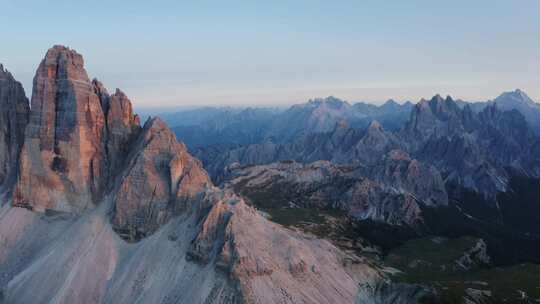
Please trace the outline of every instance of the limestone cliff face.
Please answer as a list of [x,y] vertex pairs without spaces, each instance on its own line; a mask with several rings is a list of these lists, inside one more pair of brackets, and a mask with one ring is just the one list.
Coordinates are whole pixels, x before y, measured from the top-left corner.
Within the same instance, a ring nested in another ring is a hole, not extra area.
[[128,152],[131,143],[135,140],[141,129],[139,119],[137,115],[133,113],[132,105],[130,101],[124,93],[117,88],[116,93],[109,97],[109,102],[107,106],[107,117],[106,121],[107,131],[107,154],[111,173],[114,174],[114,171],[118,170]]
[[15,190],[13,204],[40,211],[49,210],[76,213],[96,205],[110,187],[112,179],[123,164],[130,146],[140,131],[140,123],[138,117],[134,115],[131,103],[125,94],[118,89],[112,96],[98,80],[90,81],[85,70],[82,56],[75,51],[63,46],[55,46],[47,52],[37,71],[34,82],[30,120],[26,129],[19,167],[20,171]]
[[100,102],[86,73],[82,56],[73,50],[62,46],[55,46],[47,52],[36,73],[31,103],[30,121],[26,129],[24,145],[21,155],[20,172],[15,191],[14,205],[24,206],[41,211],[48,209],[60,211],[77,212],[95,205],[101,194],[103,186],[104,147],[103,142],[105,119]]
[[15,180],[19,155],[24,139],[24,130],[28,122],[29,108],[29,103],[21,84],[0,64],[0,186],[9,188]]
[[115,213],[113,219],[114,228],[125,238],[132,241],[137,240],[153,232],[170,219],[172,215],[177,214],[181,211],[187,211],[191,203],[202,200],[205,191],[212,186],[209,178],[199,162],[189,155],[185,146],[177,141],[174,135],[166,125],[157,117],[146,122],[142,133],[132,149],[125,172],[121,176],[118,187],[115,191]]

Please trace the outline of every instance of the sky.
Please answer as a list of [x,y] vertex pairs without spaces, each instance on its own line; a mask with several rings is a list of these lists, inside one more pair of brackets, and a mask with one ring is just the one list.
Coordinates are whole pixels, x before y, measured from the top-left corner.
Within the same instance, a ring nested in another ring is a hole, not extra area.
[[277,106],[303,102],[314,97],[335,96],[352,102],[361,101],[381,103],[390,98],[415,101],[438,93],[468,100],[493,99],[502,92],[520,88],[540,102],[540,0],[488,1],[426,1],[420,0],[398,1],[279,1],[142,1],[0,0],[1,13],[0,36],[0,61],[25,87],[27,95],[31,95],[32,78],[47,49],[56,44],[66,45],[83,54],[89,76],[100,79],[110,91],[120,87],[129,96],[136,108],[205,105],[244,105]]

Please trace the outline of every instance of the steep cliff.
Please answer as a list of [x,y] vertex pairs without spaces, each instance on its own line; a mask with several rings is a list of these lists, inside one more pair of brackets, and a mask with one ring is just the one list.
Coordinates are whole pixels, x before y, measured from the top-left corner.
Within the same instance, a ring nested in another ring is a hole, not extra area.
[[11,73],[4,69],[0,63],[0,160],[0,185],[2,191],[9,190],[15,181],[17,174],[17,166],[20,152],[24,139],[24,130],[28,122],[29,110],[29,103],[21,83],[15,80]]

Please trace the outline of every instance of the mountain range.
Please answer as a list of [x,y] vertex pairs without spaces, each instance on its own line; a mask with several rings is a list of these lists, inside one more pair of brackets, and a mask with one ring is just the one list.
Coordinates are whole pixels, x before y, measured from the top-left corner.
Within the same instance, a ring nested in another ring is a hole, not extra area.
[[[521,90],[509,93],[504,93],[493,102],[469,103],[437,95],[428,100],[424,99],[414,105],[399,128],[389,131],[374,118],[365,128],[353,124],[351,113],[339,114],[343,106],[319,107],[318,117],[332,117],[335,124],[312,132],[294,132],[290,139],[278,141],[268,136],[257,143],[240,145],[213,145],[193,149],[195,155],[201,160],[215,182],[242,195],[276,222],[298,228],[331,240],[341,248],[364,252],[378,248],[383,256],[418,238],[433,237],[474,237],[486,242],[487,253],[491,258],[491,265],[510,265],[527,262],[540,263],[540,231],[538,227],[540,204],[540,139],[534,127],[535,112],[519,105],[537,106]],[[310,125],[305,130],[316,130],[316,125],[310,124],[311,115],[297,114],[291,120],[297,125]],[[431,282],[436,278],[430,277],[424,280]],[[411,282],[421,282],[416,277]],[[298,110],[302,105],[290,108]],[[285,118],[280,124],[287,125]],[[482,303],[477,299],[472,303]]]
[[347,102],[334,97],[310,99],[307,103],[295,105],[287,109],[277,108],[259,108],[205,107],[177,112],[161,113],[157,115],[168,123],[179,139],[183,141],[191,148],[201,148],[220,144],[227,145],[241,144],[242,145],[256,143],[267,140],[271,140],[275,142],[286,142],[292,140],[301,135],[331,131],[338,122],[345,122],[354,127],[361,129],[367,127],[371,121],[375,119],[391,130],[397,129],[406,121],[413,106],[410,102],[399,104],[393,100],[389,100],[381,106],[361,102],[351,105]]
[[[360,102],[352,104],[334,97],[312,99],[303,104],[294,105],[287,109],[280,108],[232,107],[203,107],[176,112],[168,112],[156,114],[171,126],[177,137],[183,141],[192,149],[202,148],[219,144],[228,145],[243,145],[257,143],[270,140],[279,143],[287,142],[299,136],[304,135],[331,131],[338,122],[345,122],[351,127],[357,129],[364,129],[374,120],[378,121],[387,131],[398,131],[409,119],[410,113],[415,105],[409,101],[401,104],[391,99],[378,106],[370,103]],[[524,92],[518,89],[511,92],[505,92],[493,100],[482,102],[467,102],[457,99],[456,103],[461,109],[467,105],[476,113],[480,112],[487,106],[496,104],[500,110],[506,111],[514,109],[521,113],[531,128],[536,134],[540,134],[540,104],[535,102]]]

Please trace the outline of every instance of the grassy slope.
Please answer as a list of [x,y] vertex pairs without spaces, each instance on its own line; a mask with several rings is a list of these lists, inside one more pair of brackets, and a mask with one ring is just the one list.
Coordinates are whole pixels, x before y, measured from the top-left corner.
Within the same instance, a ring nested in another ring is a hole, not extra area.
[[525,291],[529,297],[540,300],[540,265],[532,264],[523,264],[506,267],[498,267],[486,269],[476,269],[469,271],[455,270],[455,260],[461,256],[464,250],[471,247],[476,242],[474,238],[462,237],[442,243],[438,243],[429,238],[412,240],[393,250],[385,257],[385,264],[404,271],[394,276],[396,280],[409,283],[433,284],[440,290],[444,303],[461,303],[466,288],[471,288],[491,291],[496,302],[505,303],[524,303],[519,297],[518,290]]

